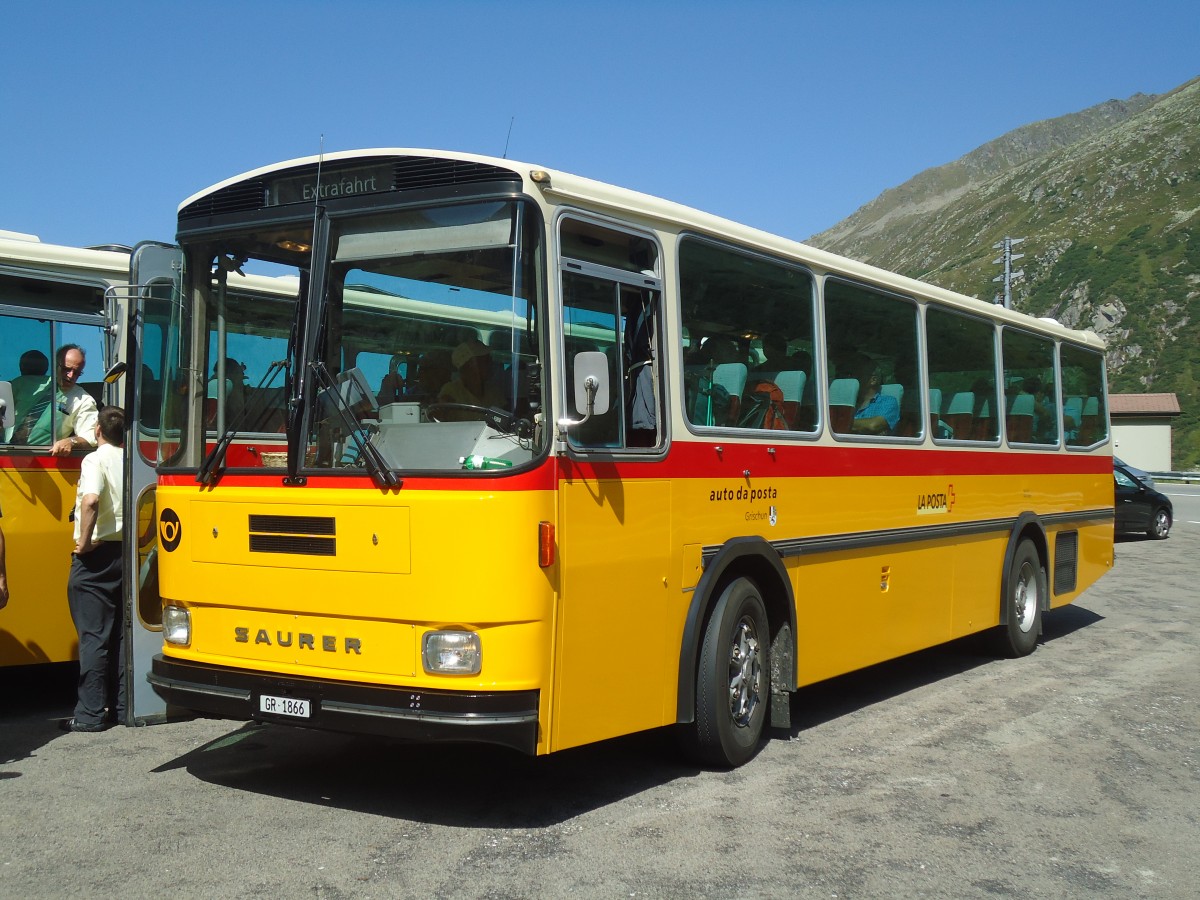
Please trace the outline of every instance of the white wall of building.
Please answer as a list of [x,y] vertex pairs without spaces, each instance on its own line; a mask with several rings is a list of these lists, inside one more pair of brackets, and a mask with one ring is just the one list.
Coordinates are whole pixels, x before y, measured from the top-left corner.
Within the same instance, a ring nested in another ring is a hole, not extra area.
[[1161,419],[1149,419],[1124,418],[1111,422],[1114,441],[1114,453],[1129,464],[1147,471],[1168,471],[1172,470],[1171,449],[1171,425]]

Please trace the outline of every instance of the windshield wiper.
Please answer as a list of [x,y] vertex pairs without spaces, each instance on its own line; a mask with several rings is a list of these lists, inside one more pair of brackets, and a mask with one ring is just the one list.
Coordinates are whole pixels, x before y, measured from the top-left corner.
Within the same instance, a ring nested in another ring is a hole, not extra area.
[[323,362],[315,361],[310,366],[322,391],[323,396],[331,400],[335,408],[342,427],[347,436],[355,441],[359,451],[359,457],[364,463],[379,486],[383,488],[398,488],[402,486],[402,481],[396,471],[389,467],[376,446],[370,442],[369,436],[364,436],[365,429],[358,424],[351,409],[339,390],[337,382],[330,373]]
[[[216,443],[203,460],[195,479],[197,483],[207,485],[215,484],[224,472],[223,461],[229,445],[238,433],[240,427],[247,418],[251,410],[250,405],[244,405],[238,415],[228,424]],[[260,413],[264,405],[261,389],[280,371],[286,368],[286,361],[273,361],[255,390],[256,403],[252,405],[255,415]]]

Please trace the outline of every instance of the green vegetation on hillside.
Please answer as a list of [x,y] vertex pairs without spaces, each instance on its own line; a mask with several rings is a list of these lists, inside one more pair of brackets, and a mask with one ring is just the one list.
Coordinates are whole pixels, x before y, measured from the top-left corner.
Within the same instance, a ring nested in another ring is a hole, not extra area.
[[1020,129],[951,164],[923,173],[864,207],[848,219],[810,240],[815,245],[974,296],[990,299],[998,292],[995,244],[1006,236],[1027,238],[1017,249],[1026,256],[1016,264],[1026,275],[1014,284],[1014,307],[1035,315],[1054,317],[1073,327],[1096,330],[1109,344],[1109,387],[1116,392],[1169,392],[1177,394],[1183,413],[1174,423],[1173,466],[1200,469],[1200,165],[1200,79],[1165,95],[1110,102],[1083,112]]

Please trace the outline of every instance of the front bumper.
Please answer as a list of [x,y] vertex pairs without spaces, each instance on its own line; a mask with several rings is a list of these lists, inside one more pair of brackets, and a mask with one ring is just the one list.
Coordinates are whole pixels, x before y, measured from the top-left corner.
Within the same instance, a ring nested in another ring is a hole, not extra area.
[[[388,686],[261,673],[233,668],[155,656],[147,679],[157,693],[173,706],[230,719],[277,723],[340,732],[381,735],[421,742],[455,742],[494,743],[530,754],[537,753],[539,691],[479,692],[475,691],[417,690]],[[309,700],[312,714],[304,719],[263,713],[259,708],[259,697],[263,695]]]

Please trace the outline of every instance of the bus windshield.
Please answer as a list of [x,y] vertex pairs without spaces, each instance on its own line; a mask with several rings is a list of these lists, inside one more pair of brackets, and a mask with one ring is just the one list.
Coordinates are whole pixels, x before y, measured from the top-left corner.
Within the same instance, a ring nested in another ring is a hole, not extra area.
[[[278,441],[288,429],[303,429],[301,469],[419,471],[509,469],[536,458],[547,443],[541,420],[540,236],[521,203],[499,199],[319,219],[317,240],[298,232],[264,247],[260,233],[204,251],[217,261],[210,290],[206,414],[210,445],[234,435],[275,434]],[[253,296],[240,286],[237,271],[248,258],[281,263],[292,248],[297,266],[280,279],[280,297]],[[297,371],[311,382],[300,398],[308,414],[288,420],[286,395],[293,390]],[[318,302],[307,312],[308,342],[298,337],[297,300],[303,306],[310,279]],[[261,464],[283,466],[283,453],[265,453]],[[311,244],[327,248],[324,260],[311,258]]]

